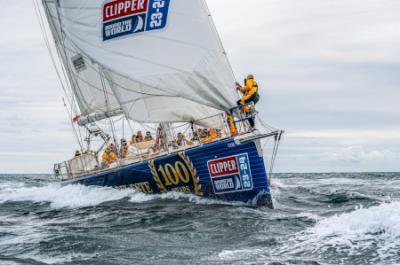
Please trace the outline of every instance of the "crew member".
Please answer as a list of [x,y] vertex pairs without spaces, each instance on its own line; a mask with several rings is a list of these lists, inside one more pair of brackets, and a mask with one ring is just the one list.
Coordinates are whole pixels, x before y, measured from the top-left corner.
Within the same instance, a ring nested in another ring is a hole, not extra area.
[[233,116],[228,113],[227,114],[227,121],[229,125],[229,128],[231,136],[237,136],[238,134],[237,127],[236,129],[236,124],[235,124]]
[[147,131],[145,136],[144,139],[145,142],[152,141],[153,139],[153,138],[150,131]]
[[81,155],[81,151],[80,150],[76,150],[75,155],[75,157],[80,157]]
[[128,151],[129,147],[127,141],[125,139],[121,139],[121,144],[120,148],[119,153],[120,158],[124,159],[125,157],[126,159],[129,153],[129,149]]
[[[251,103],[257,104],[260,98],[258,89],[258,85],[256,81],[254,80],[254,76],[249,74],[245,80],[245,84],[242,88],[239,83],[236,83],[237,87],[237,88],[244,95],[238,102],[238,106],[243,105]],[[246,105],[242,107],[243,111],[244,111],[248,114],[252,113],[252,109],[251,107]],[[254,117],[250,117],[249,120],[250,125],[253,129],[255,126],[255,121]]]
[[102,160],[104,167],[108,167],[110,164],[118,160],[116,153],[112,150],[111,146],[108,146],[104,152],[102,156]]
[[208,136],[203,140],[203,142],[208,143],[214,141],[216,138],[217,140],[217,133],[215,128],[211,128],[208,132]]
[[144,140],[144,138],[141,131],[138,131],[136,137],[136,143],[142,143]]

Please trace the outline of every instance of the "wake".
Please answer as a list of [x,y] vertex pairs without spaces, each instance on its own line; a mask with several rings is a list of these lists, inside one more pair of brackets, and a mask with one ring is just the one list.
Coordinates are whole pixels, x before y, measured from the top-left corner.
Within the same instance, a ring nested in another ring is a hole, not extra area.
[[173,192],[155,195],[148,195],[136,190],[131,189],[119,190],[107,187],[102,187],[75,185],[62,186],[58,184],[50,184],[46,186],[38,187],[26,187],[21,183],[17,184],[13,183],[13,185],[2,185],[0,188],[0,204],[8,202],[23,202],[27,201],[37,203],[49,203],[51,208],[80,208],[96,206],[106,202],[119,201],[127,198],[131,203],[144,203],[158,200],[165,201],[169,200],[176,201],[182,201],[202,205],[210,205],[214,204],[225,205],[244,205],[240,203],[223,202],[215,200],[203,198],[193,195]]

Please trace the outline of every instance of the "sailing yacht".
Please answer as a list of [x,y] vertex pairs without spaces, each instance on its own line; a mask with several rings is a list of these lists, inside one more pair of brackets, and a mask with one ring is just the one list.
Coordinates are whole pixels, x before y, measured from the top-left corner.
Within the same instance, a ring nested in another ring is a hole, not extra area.
[[[235,86],[236,80],[207,6],[204,0],[36,0],[35,6],[45,40],[65,94],[64,100],[80,150],[76,157],[54,165],[54,173],[64,186],[74,184],[132,188],[148,193],[183,192],[225,201],[238,201],[254,205],[272,205],[270,179],[276,155],[283,131],[275,129],[263,123],[251,102],[252,113],[245,113],[237,103],[240,96]],[[109,164],[102,163],[100,154],[111,145],[117,149],[128,124],[132,128],[152,128],[155,140],[138,143],[132,142],[130,152]],[[258,130],[252,130],[247,121],[258,116]],[[264,157],[264,142],[272,144],[270,157]],[[177,145],[177,133],[191,139]],[[198,132],[209,132],[208,138],[202,138]]]

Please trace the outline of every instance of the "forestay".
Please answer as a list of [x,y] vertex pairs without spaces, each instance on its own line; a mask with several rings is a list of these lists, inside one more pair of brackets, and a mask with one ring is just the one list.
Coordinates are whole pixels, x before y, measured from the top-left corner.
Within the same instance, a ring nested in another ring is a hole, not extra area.
[[141,122],[185,122],[202,119],[228,110],[236,104],[237,96],[234,87],[235,79],[204,0],[118,0],[110,1],[88,0],[43,0],[59,49],[65,52],[59,54],[70,72],[72,84],[82,112],[86,114],[98,111],[110,112],[121,108],[128,118]]

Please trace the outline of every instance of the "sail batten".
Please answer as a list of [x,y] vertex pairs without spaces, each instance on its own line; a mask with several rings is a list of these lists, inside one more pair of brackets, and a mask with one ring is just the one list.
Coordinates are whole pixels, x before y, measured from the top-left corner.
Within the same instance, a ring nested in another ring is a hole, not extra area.
[[[101,1],[97,0],[41,0],[48,8],[47,17],[52,22],[55,32],[61,36],[55,38],[59,48],[64,54],[60,55],[65,67],[69,70],[70,80],[81,111],[85,115],[121,109],[127,118],[141,122],[184,122],[203,119],[228,110],[236,104],[237,96],[234,85],[235,79],[206,4],[203,0],[142,0],[138,1],[128,0]],[[116,3],[124,3],[124,6]]]

